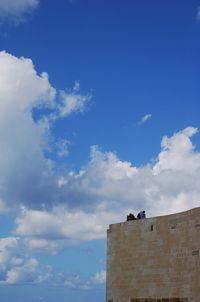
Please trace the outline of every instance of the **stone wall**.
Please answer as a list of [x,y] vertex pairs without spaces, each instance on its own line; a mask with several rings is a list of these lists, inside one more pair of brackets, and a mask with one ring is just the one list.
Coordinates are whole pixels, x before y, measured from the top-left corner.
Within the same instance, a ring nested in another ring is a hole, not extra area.
[[135,220],[111,225],[107,232],[107,291],[106,295],[107,302],[200,302],[200,207],[186,212],[170,215],[139,220]]

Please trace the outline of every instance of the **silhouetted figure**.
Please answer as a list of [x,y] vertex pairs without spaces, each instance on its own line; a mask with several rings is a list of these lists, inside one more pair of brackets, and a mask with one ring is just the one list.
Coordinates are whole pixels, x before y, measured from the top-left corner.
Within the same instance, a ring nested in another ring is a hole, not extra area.
[[146,218],[146,216],[145,211],[142,211],[138,213],[137,217],[138,219],[142,219]]
[[134,220],[136,220],[135,216],[131,213],[130,212],[128,216],[127,214],[127,221]]

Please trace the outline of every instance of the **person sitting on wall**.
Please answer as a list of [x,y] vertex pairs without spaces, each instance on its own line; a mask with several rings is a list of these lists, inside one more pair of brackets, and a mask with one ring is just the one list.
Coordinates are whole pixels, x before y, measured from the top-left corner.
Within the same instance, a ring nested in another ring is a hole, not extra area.
[[127,216],[127,221],[134,220],[136,220],[135,216],[131,213],[128,215]]
[[145,211],[142,211],[138,213],[137,217],[138,219],[142,219],[146,218],[146,216]]

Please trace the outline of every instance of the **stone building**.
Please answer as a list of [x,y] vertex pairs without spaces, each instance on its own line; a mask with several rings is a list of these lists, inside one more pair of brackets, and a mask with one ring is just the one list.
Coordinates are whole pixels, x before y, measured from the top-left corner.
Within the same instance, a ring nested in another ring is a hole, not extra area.
[[200,302],[200,208],[196,208],[186,212],[170,215],[138,220],[134,220],[110,225],[107,234],[107,283],[106,296],[107,302]]

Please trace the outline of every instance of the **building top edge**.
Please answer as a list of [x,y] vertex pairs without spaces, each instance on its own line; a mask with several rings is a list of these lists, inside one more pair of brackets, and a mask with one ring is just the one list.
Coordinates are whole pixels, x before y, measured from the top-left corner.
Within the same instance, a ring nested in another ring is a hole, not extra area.
[[177,219],[182,217],[185,216],[189,216],[199,212],[199,216],[200,214],[200,207],[197,207],[184,211],[171,214],[155,216],[142,219],[139,219],[130,221],[126,221],[115,223],[109,225],[109,230],[112,227],[123,225],[130,223],[134,223],[136,222],[138,223],[143,221],[147,221],[152,222],[156,220],[156,221],[160,221],[171,218]]

